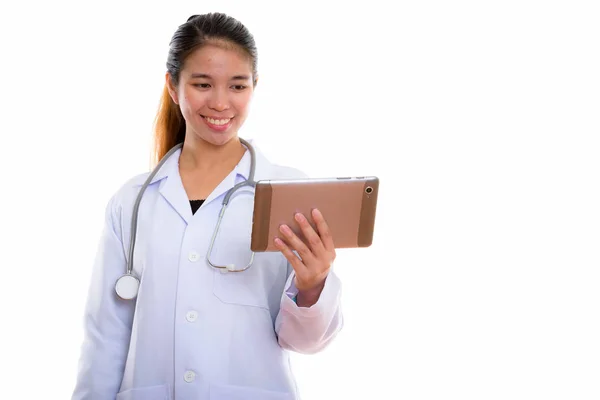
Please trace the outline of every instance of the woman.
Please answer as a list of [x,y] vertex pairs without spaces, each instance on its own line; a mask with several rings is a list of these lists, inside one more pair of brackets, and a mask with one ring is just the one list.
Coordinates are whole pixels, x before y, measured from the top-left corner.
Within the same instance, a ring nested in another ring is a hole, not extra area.
[[[163,400],[172,399],[299,399],[287,352],[314,353],[326,347],[341,329],[340,282],[330,268],[335,257],[335,251],[324,218],[316,210],[313,215],[318,227],[315,232],[301,215],[297,220],[306,238],[306,244],[283,226],[277,244],[279,252],[256,253],[252,267],[242,272],[232,272],[210,266],[206,257],[225,193],[237,183],[249,178],[250,151],[237,135],[246,118],[257,80],[257,54],[253,38],[241,22],[222,14],[214,13],[192,17],[175,32],[169,50],[165,88],[156,123],[156,158],[165,161],[146,187],[139,206],[132,271],[141,281],[134,300],[126,300],[116,294],[115,283],[126,271],[134,203],[149,174],[142,174],[126,182],[108,202],[104,229],[94,268],[85,317],[85,335],[73,399]],[[250,260],[250,238],[253,203],[252,188],[246,187],[236,192],[224,216],[209,259],[216,265],[234,264],[238,270]],[[272,164],[256,149],[255,180],[304,177],[298,170]]]

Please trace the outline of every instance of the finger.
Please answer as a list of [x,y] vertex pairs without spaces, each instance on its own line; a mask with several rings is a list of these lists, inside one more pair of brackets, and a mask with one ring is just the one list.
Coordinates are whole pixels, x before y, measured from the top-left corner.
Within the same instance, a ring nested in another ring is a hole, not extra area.
[[312,252],[300,238],[293,232],[289,226],[284,224],[280,226],[280,231],[284,236],[285,241],[290,248],[297,251],[302,259],[305,263],[309,263],[313,256]]
[[277,237],[273,240],[275,245],[281,252],[291,265],[296,272],[297,275],[299,271],[304,271],[306,268],[302,261],[290,248],[284,241]]
[[329,251],[335,251],[334,241],[333,240],[330,229],[323,216],[317,208],[312,211],[312,215],[316,225],[322,242],[324,247]]
[[308,221],[305,216],[300,213],[295,214],[295,218],[299,225],[309,246],[312,251],[314,255],[318,257],[325,252],[325,248],[320,236],[313,228]]

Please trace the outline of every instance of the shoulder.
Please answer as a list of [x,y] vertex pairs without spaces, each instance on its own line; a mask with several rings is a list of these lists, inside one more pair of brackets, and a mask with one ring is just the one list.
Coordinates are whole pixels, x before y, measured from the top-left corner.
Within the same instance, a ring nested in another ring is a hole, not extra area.
[[308,175],[303,171],[294,167],[283,165],[272,164],[273,175],[273,179],[295,179],[308,178]]
[[112,201],[117,205],[124,205],[133,201],[150,174],[150,172],[144,172],[131,177],[122,182],[112,196]]
[[122,182],[110,196],[106,206],[105,212],[107,221],[111,223],[116,232],[122,231],[124,227],[124,222],[129,218],[135,203],[139,191],[151,172],[144,172],[128,178]]
[[259,149],[254,150],[258,161],[257,168],[257,180],[262,179],[295,179],[308,178],[308,174],[298,168],[273,162]]

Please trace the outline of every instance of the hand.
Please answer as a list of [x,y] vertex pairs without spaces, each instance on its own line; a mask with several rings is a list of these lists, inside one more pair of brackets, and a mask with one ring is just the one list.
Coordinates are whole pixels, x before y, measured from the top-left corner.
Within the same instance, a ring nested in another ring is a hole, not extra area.
[[[295,272],[295,284],[299,291],[298,300],[298,306],[306,303],[313,304],[317,301],[323,288],[326,277],[336,256],[333,240],[328,225],[320,212],[315,209],[312,214],[318,233],[311,226],[303,214],[296,214],[295,218],[299,225],[307,243],[303,242],[287,225],[281,225],[280,231],[283,235],[284,240],[278,238],[274,239],[276,246],[290,263]],[[296,250],[298,256],[292,252]]]

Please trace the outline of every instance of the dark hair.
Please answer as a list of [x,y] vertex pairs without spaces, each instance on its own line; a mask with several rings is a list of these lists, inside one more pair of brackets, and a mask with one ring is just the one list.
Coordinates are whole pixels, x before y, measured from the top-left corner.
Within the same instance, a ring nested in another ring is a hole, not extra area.
[[[180,25],[170,41],[168,56],[166,66],[172,82],[175,86],[179,84],[180,74],[186,59],[193,52],[206,44],[229,45],[237,46],[246,52],[252,61],[253,84],[256,85],[257,79],[257,51],[254,38],[243,24],[234,18],[222,13],[209,13],[200,15],[192,15],[184,24]],[[171,148],[184,140],[185,136],[185,121],[178,105],[173,102],[166,83],[164,88],[155,122],[155,145],[154,164],[158,163]]]

